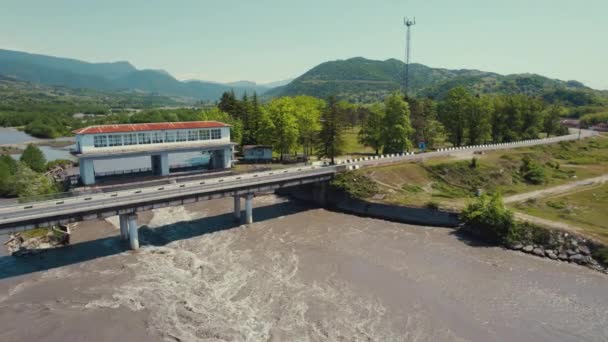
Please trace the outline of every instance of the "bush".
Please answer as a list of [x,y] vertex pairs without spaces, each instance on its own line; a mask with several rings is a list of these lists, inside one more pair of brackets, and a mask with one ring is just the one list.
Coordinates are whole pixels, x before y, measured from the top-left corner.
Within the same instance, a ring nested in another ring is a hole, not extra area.
[[403,190],[409,192],[414,193],[418,193],[423,191],[423,190],[420,186],[413,184],[404,184],[402,187]]
[[469,165],[470,168],[475,169],[478,167],[478,159],[475,157],[474,156],[471,160],[470,164]]
[[527,182],[531,184],[543,184],[546,180],[546,174],[543,166],[533,161],[529,156],[525,156],[522,160],[522,164],[520,168],[520,173],[523,179]]
[[485,195],[480,196],[477,200],[467,206],[461,214],[461,219],[464,225],[465,230],[470,232],[480,237],[486,241],[499,244],[507,242],[507,237],[513,234],[516,224],[514,218],[513,213],[504,206],[501,195],[497,193],[491,196]]
[[427,209],[431,209],[438,210],[440,207],[438,203],[436,202],[430,201],[426,203],[425,206]]
[[594,259],[595,259],[604,264],[604,265],[608,265],[608,247],[601,247],[594,251],[592,255]]

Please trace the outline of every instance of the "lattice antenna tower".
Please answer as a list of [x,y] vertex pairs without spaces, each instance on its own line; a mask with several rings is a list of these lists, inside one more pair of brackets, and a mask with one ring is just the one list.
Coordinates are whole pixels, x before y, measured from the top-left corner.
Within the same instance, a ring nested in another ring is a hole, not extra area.
[[416,21],[415,16],[412,20],[406,17],[404,19],[404,24],[406,27],[406,38],[405,63],[405,70],[403,84],[404,93],[407,95],[409,83],[409,68],[411,53],[411,27],[416,25]]

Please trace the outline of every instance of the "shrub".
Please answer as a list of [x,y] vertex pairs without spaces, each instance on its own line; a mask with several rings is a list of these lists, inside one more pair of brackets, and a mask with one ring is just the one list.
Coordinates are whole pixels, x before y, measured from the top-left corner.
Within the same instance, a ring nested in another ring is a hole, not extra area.
[[425,204],[425,207],[429,209],[432,209],[436,210],[440,208],[439,204],[436,202],[430,201]]
[[491,196],[485,195],[480,196],[477,200],[467,206],[461,214],[461,219],[466,230],[476,235],[489,242],[496,243],[506,243],[508,236],[512,235],[516,224],[514,218],[513,213],[504,206],[501,195],[497,193]]
[[565,209],[567,205],[566,202],[562,201],[548,201],[547,200],[546,205],[550,207],[558,210]]
[[533,184],[543,184],[546,179],[546,174],[543,166],[533,161],[529,156],[525,156],[522,160],[522,164],[520,168],[520,173],[523,179],[527,182]]
[[420,186],[413,184],[404,184],[402,187],[403,190],[409,192],[414,193],[418,193],[423,191],[423,190]]
[[594,258],[605,265],[608,265],[608,247],[601,247],[594,251],[592,255]]
[[470,164],[469,165],[470,168],[475,169],[478,167],[478,159],[475,157],[474,156],[471,160]]

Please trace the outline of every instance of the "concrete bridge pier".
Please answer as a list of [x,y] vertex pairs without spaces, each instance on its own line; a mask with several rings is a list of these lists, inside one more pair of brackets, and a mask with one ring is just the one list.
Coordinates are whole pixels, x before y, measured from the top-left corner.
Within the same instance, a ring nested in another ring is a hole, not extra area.
[[130,237],[129,236],[128,215],[122,214],[119,215],[120,231],[120,235],[122,240],[126,240]]
[[139,249],[138,227],[137,222],[137,215],[135,214],[131,214],[127,216],[128,226],[128,233],[130,242],[130,246],[132,250],[136,250]]
[[241,220],[241,202],[240,197],[239,195],[235,195],[234,198],[234,215],[235,221],[240,222]]
[[246,197],[245,205],[246,217],[246,224],[252,224],[253,222],[252,212],[253,208],[253,194],[247,194]]

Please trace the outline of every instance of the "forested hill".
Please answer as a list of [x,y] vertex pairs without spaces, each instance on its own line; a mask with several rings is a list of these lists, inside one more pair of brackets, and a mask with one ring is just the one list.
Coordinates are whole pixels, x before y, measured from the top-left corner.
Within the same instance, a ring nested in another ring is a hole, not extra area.
[[[390,59],[383,61],[366,59],[361,57],[355,57],[350,59],[325,62],[311,69],[285,86],[276,88],[268,92],[266,96],[307,95],[324,98],[332,94],[337,95],[341,98],[353,102],[366,103],[380,100],[389,93],[400,88],[404,73],[404,63],[395,59]],[[531,95],[545,95],[560,91],[558,95],[562,96],[567,93],[575,97],[596,96],[601,96],[600,92],[591,89],[576,81],[562,81],[532,74],[504,75],[476,70],[470,70],[466,69],[456,70],[433,68],[420,64],[410,64],[410,92],[414,95],[442,98],[452,87],[462,86],[476,93],[521,93]]]
[[217,101],[223,92],[233,90],[239,95],[245,92],[252,93],[256,91],[260,94],[269,88],[257,85],[255,83],[225,84],[201,81],[179,81],[164,70],[138,70],[128,62],[96,63],[90,63],[74,59],[64,58],[0,49],[0,75],[35,84],[50,86],[59,86],[77,89],[88,89],[100,91],[112,91],[123,90],[140,91],[170,96],[188,97],[196,101]]

